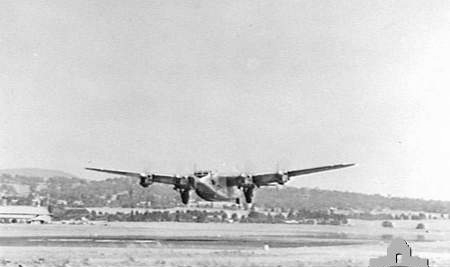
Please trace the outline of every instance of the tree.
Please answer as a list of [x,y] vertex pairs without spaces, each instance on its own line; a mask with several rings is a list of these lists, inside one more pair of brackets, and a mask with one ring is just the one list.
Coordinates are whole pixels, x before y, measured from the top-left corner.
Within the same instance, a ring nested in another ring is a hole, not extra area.
[[90,213],[90,219],[92,220],[96,220],[97,216],[95,209],[94,211],[93,209]]
[[197,214],[196,222],[202,223],[206,221],[206,217],[207,217],[206,213],[202,212],[198,213],[200,214]]
[[228,216],[226,212],[222,211],[221,218],[222,221],[226,221],[228,218]]
[[295,217],[294,210],[292,209],[290,209],[288,214],[287,217],[287,218],[291,220],[294,219],[295,219],[296,215]]

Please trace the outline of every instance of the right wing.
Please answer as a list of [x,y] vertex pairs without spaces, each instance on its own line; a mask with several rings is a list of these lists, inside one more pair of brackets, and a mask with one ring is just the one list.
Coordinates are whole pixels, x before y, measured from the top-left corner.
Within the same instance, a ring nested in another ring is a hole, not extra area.
[[139,178],[146,178],[150,177],[152,178],[152,182],[175,185],[180,185],[184,183],[185,178],[174,176],[169,175],[151,174],[133,172],[117,170],[113,170],[96,168],[86,168],[84,169],[88,170],[107,173],[125,176],[127,176]]
[[285,172],[271,173],[252,175],[253,182],[258,186],[262,186],[271,185],[272,183],[276,183],[283,184],[288,181],[290,177],[326,171],[333,170],[353,166],[356,164],[343,164],[324,166],[312,168],[296,170],[293,170]]

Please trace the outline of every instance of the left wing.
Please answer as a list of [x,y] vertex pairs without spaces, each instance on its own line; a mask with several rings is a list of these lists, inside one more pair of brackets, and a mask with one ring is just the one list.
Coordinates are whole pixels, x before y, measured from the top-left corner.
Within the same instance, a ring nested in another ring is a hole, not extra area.
[[154,174],[150,174],[134,172],[125,171],[117,170],[102,169],[96,168],[85,168],[85,169],[93,171],[101,172],[119,175],[126,176],[134,177],[142,179],[147,179],[151,178],[149,182],[153,183],[154,182],[166,184],[179,185],[183,184],[184,178],[175,176],[168,175]]
[[288,181],[290,177],[309,174],[313,173],[320,172],[337,169],[349,167],[356,164],[340,164],[338,165],[333,165],[311,168],[307,169],[295,170],[285,172],[281,172],[264,174],[252,175],[252,179],[253,183],[257,186],[266,186],[275,183],[283,184]]

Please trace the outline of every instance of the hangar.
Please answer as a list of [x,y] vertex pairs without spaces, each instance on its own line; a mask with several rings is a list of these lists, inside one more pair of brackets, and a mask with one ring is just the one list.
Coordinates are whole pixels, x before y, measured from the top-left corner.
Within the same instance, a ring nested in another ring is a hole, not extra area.
[[51,215],[47,207],[41,206],[30,206],[12,205],[7,206],[0,206],[0,222],[3,223],[47,223],[51,222]]

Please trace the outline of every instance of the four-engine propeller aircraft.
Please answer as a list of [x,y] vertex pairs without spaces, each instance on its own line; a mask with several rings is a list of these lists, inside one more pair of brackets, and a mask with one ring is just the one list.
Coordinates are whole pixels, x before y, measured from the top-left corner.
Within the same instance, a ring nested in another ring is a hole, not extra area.
[[153,182],[173,185],[175,190],[179,192],[181,196],[182,203],[187,204],[189,200],[190,191],[194,190],[198,196],[207,201],[235,201],[239,204],[240,198],[243,194],[247,203],[251,203],[253,197],[254,189],[263,186],[269,186],[277,184],[284,185],[291,177],[353,166],[355,164],[340,164],[306,169],[260,174],[250,174],[244,173],[239,175],[229,176],[224,176],[211,171],[197,171],[190,175],[184,176],[153,174],[114,170],[94,168],[85,168],[89,170],[119,175],[135,177],[139,179],[139,184],[144,187],[149,187]]

